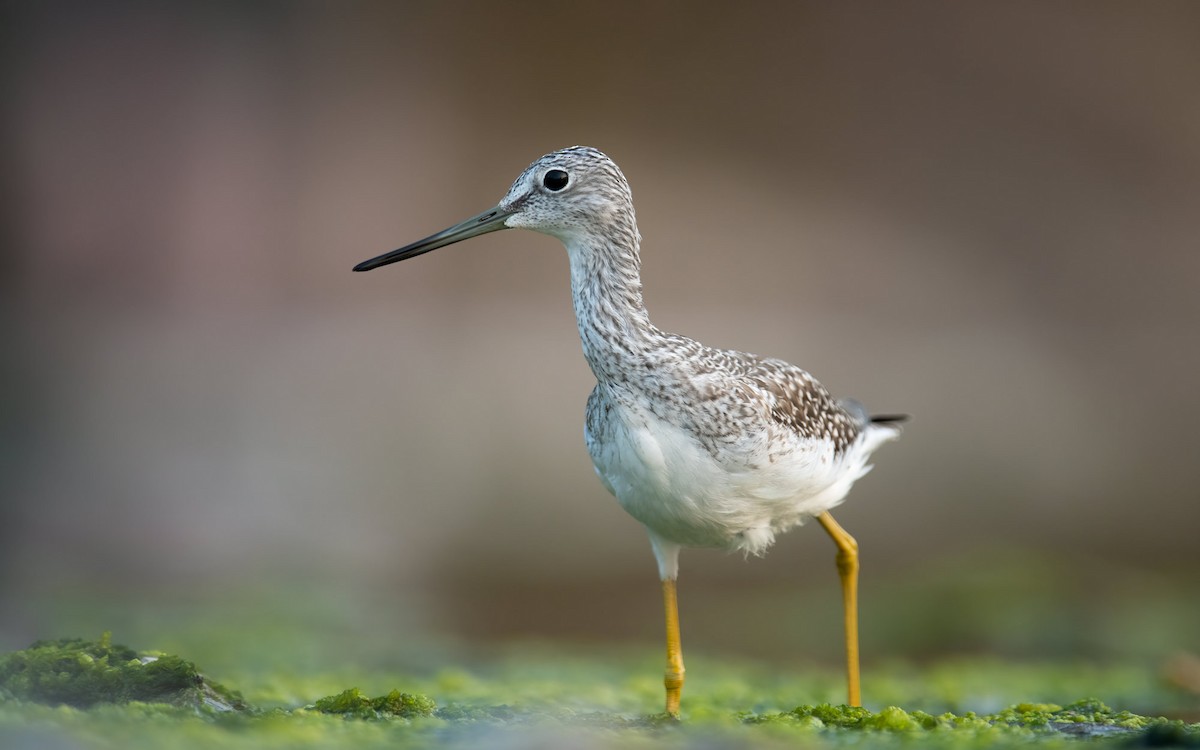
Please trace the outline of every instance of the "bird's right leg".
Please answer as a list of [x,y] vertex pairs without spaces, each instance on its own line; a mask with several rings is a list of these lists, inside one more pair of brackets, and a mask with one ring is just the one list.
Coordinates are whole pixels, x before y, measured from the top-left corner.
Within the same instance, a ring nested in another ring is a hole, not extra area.
[[681,693],[684,682],[685,670],[682,657],[675,578],[663,578],[662,583],[666,624],[667,660],[664,682],[666,693],[666,713],[676,717],[679,713]]
[[858,542],[839,525],[828,512],[824,512],[816,518],[833,540],[838,549],[836,561],[843,590],[848,689],[848,703],[852,706],[861,706],[859,663],[858,619],[857,608],[857,590],[859,565]]

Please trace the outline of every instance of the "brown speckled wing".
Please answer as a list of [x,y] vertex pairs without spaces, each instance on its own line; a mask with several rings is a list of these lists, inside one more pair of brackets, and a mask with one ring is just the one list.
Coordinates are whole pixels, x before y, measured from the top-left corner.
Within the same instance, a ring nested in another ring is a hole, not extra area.
[[746,375],[760,388],[775,398],[769,415],[773,421],[790,429],[803,438],[831,440],[837,453],[842,453],[860,434],[863,420],[853,415],[828,393],[820,383],[805,371],[780,360],[753,358],[748,357],[749,370]]

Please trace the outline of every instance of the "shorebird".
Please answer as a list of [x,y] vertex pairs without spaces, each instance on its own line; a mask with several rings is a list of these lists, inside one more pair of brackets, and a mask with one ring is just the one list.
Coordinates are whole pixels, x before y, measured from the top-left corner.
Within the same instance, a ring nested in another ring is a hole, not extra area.
[[640,238],[629,183],[615,163],[597,149],[578,146],[551,152],[530,164],[495,207],[419,241],[358,264],[354,271],[367,271],[482,234],[520,227],[559,238],[568,251],[574,310],[585,357],[597,381],[586,406],[585,441],[598,477],[622,507],[647,528],[662,585],[666,625],[667,661],[664,680],[667,714],[678,716],[684,677],[676,587],[681,548],[717,548],[761,556],[781,533],[815,517],[837,546],[836,561],[843,592],[848,703],[860,706],[857,616],[858,544],[828,513],[844,499],[854,482],[870,470],[869,457],[882,443],[898,438],[904,416],[870,416],[858,402],[834,399],[808,372],[782,361],[730,350],[712,349],[689,338],[661,331],[651,323],[644,305],[640,275]]

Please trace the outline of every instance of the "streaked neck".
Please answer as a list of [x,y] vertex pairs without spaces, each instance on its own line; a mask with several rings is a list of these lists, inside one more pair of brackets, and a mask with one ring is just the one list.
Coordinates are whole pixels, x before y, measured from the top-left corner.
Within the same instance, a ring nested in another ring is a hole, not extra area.
[[645,355],[660,342],[662,335],[650,322],[643,300],[640,274],[639,237],[635,225],[631,222],[602,235],[588,234],[566,239],[570,263],[573,303],[585,358],[600,383],[625,382],[638,363],[645,361]]

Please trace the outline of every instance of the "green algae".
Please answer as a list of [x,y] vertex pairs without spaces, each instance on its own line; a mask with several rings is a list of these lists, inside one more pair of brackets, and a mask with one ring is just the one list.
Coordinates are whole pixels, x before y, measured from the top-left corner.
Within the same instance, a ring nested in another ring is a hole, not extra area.
[[772,714],[742,714],[742,721],[747,724],[782,724],[809,729],[852,730],[867,732],[910,733],[970,730],[973,734],[988,733],[995,734],[1033,732],[1090,737],[1120,736],[1157,738],[1172,737],[1174,743],[1191,742],[1200,747],[1200,724],[1190,725],[1182,721],[1141,716],[1125,710],[1116,711],[1093,697],[1065,705],[1023,703],[1014,705],[992,714],[978,715],[971,711],[961,716],[948,712],[936,716],[919,710],[907,711],[897,706],[889,706],[876,713],[861,707],[825,704],[800,706],[788,712]]
[[112,643],[109,632],[97,640],[67,639],[36,642],[26,649],[0,656],[0,693],[11,699],[48,704],[86,708],[103,703],[155,703],[217,711],[241,710],[246,707],[241,695],[205,678],[192,663],[174,655],[141,654],[126,646]]
[[314,707],[316,711],[327,714],[335,714],[366,719],[393,717],[408,718],[432,716],[437,708],[435,701],[424,695],[405,693],[395,689],[385,695],[370,699],[357,688],[350,688],[336,695],[324,697],[315,702]]
[[1075,702],[1063,707],[1053,704],[1018,704],[996,714],[994,721],[1027,726],[1052,726],[1058,724],[1092,724],[1130,729],[1141,729],[1149,725],[1153,720],[1127,711],[1115,711],[1094,697]]
[[[682,718],[645,713],[661,700],[661,685],[648,667],[610,656],[566,657],[558,650],[521,651],[510,661],[479,670],[446,670],[421,677],[354,666],[321,671],[307,663],[280,670],[278,660],[224,667],[255,704],[274,707],[221,712],[196,710],[196,699],[180,699],[180,689],[203,678],[190,661],[160,653],[155,660],[105,639],[49,641],[0,657],[0,747],[39,747],[68,737],[78,747],[179,748],[204,747],[346,747],[525,746],[527,737],[543,738],[542,746],[557,746],[583,736],[590,747],[816,747],[906,747],[914,743],[951,750],[1035,744],[1043,748],[1079,745],[1200,747],[1200,726],[1114,709],[1097,699],[1056,703],[1012,700],[1031,695],[1042,701],[1083,691],[1060,678],[1080,672],[1074,665],[1013,666],[979,660],[953,667],[875,669],[870,694],[880,702],[865,708],[817,702],[785,710],[791,696],[832,696],[842,692],[836,678],[818,672],[787,674],[732,662],[699,660],[698,678],[685,698]],[[1162,705],[1164,692],[1130,700],[1121,697],[1129,682],[1124,667],[1082,675],[1108,703],[1133,706]],[[116,680],[114,671],[160,663],[165,665],[157,679]],[[986,672],[993,692],[985,694],[965,686],[964,675]],[[962,709],[990,704],[990,713]]]

